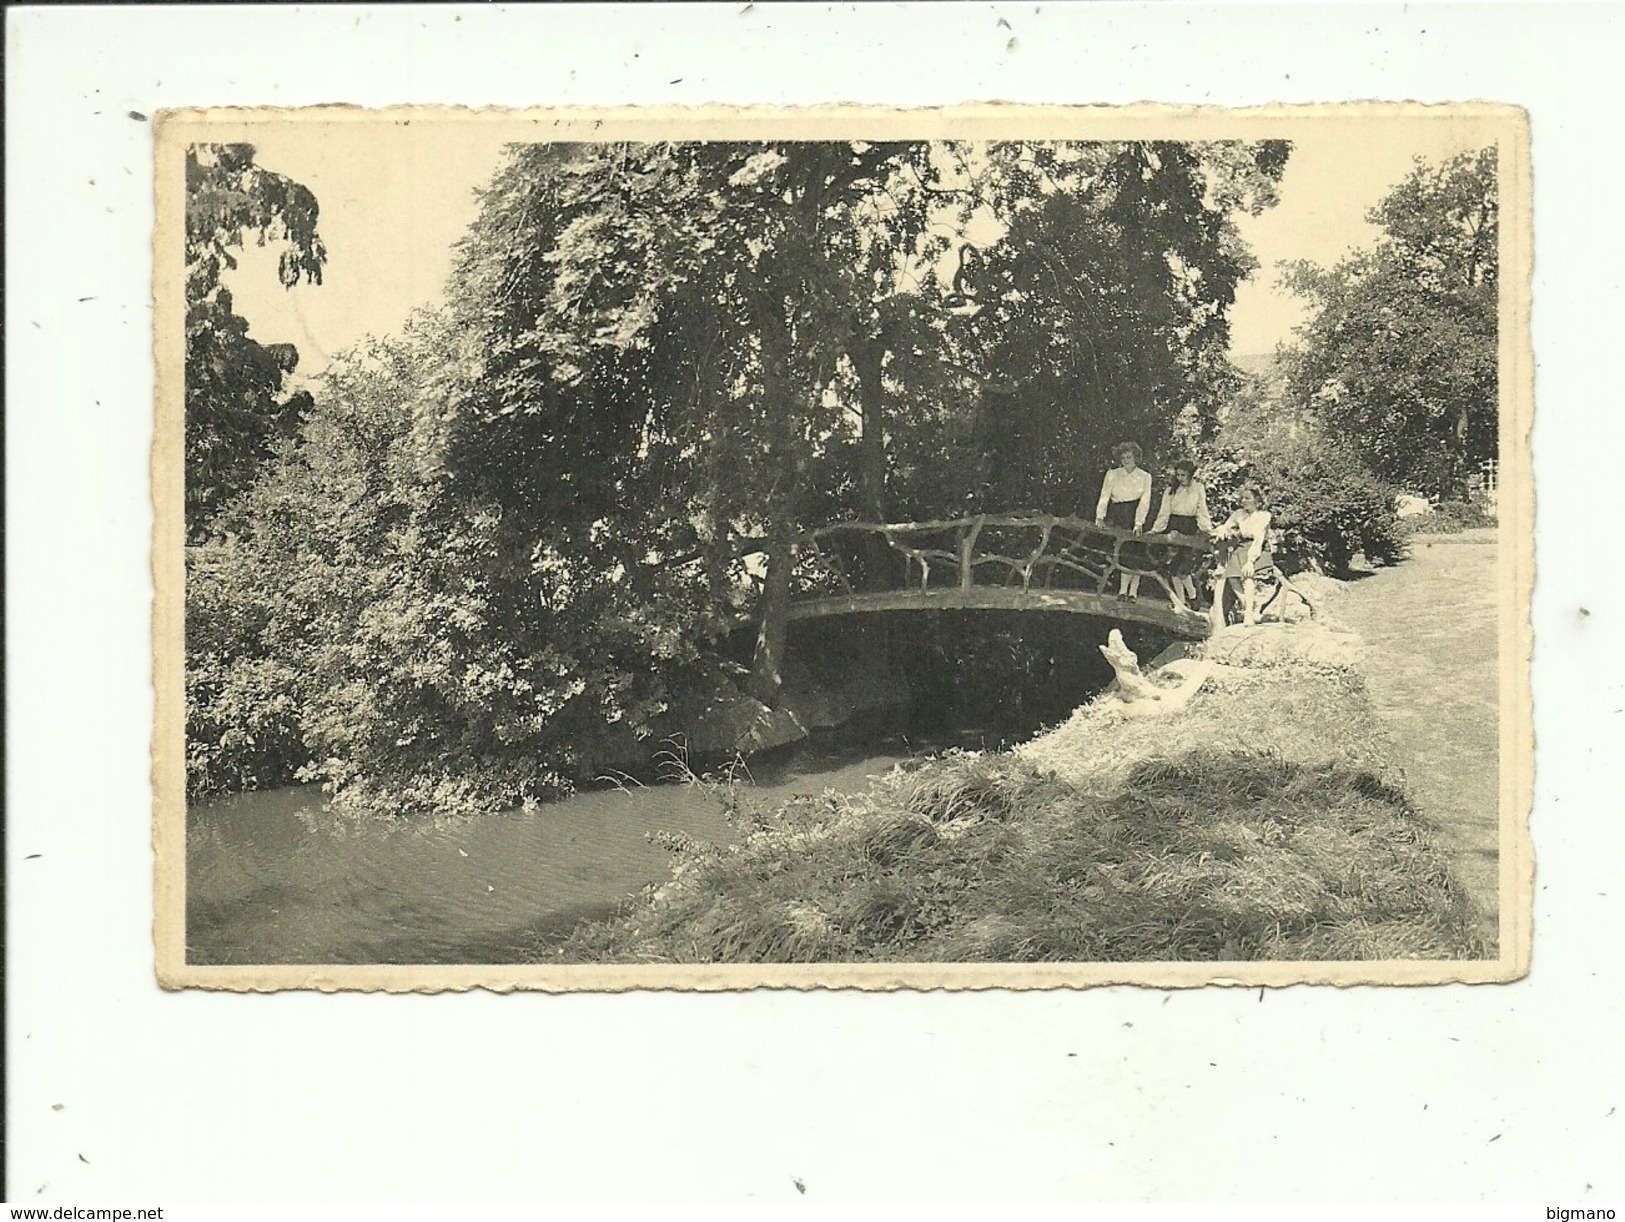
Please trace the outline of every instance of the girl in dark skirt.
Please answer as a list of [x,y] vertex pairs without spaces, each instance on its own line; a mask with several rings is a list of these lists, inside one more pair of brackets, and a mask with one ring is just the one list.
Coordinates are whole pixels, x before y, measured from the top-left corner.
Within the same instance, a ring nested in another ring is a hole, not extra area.
[[[1120,464],[1106,472],[1095,514],[1096,524],[1134,532],[1142,531],[1149,512],[1152,484],[1150,473],[1139,466],[1144,452],[1136,442],[1127,441],[1118,445],[1113,452]],[[1138,597],[1139,574],[1119,573],[1119,597]]]
[[[1205,486],[1195,479],[1196,466],[1191,460],[1181,460],[1175,464],[1173,478],[1163,497],[1153,533],[1167,533],[1200,540],[1211,534],[1213,526],[1208,508]],[[1197,552],[1179,548],[1170,571],[1170,582],[1176,595],[1188,605],[1196,601],[1196,586],[1192,575],[1203,557]]]

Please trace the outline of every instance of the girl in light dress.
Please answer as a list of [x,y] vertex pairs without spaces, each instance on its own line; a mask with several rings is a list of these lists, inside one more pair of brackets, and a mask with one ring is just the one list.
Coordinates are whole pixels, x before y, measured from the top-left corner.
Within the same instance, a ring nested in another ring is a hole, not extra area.
[[[1113,451],[1120,464],[1106,472],[1095,514],[1095,524],[1138,533],[1143,530],[1151,503],[1152,482],[1150,472],[1139,466],[1144,452],[1136,442],[1122,442]],[[1138,595],[1139,575],[1119,571],[1119,598],[1132,598]]]
[[1215,533],[1215,538],[1231,542],[1231,546],[1222,571],[1215,577],[1211,613],[1214,629],[1222,629],[1225,624],[1225,595],[1227,590],[1240,592],[1245,625],[1252,626],[1258,622],[1256,577],[1273,568],[1273,558],[1268,546],[1268,532],[1272,518],[1266,509],[1263,491],[1257,483],[1247,483],[1239,491],[1240,506]]
[[[1208,507],[1205,486],[1195,478],[1196,468],[1191,460],[1181,460],[1175,464],[1173,478],[1164,494],[1152,533],[1167,533],[1198,539],[1211,534],[1213,527]],[[1194,552],[1181,552],[1169,575],[1175,595],[1188,606],[1196,601],[1196,587],[1193,572],[1202,557]]]

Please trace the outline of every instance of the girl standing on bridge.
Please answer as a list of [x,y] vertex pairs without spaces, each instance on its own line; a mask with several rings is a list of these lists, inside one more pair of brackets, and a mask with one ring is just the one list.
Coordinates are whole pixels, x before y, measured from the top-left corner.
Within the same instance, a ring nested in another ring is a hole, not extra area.
[[[1106,473],[1095,515],[1096,524],[1123,530],[1142,531],[1150,508],[1152,485],[1151,472],[1139,467],[1144,452],[1136,442],[1126,441],[1115,447],[1114,453],[1120,464]],[[1140,575],[1119,572],[1119,597],[1137,597]]]
[[[1163,496],[1153,533],[1168,533],[1198,539],[1212,533],[1213,529],[1204,483],[1195,479],[1196,468],[1194,462],[1184,458],[1175,463],[1173,477]],[[1181,552],[1173,564],[1169,575],[1174,591],[1189,605],[1196,601],[1196,586],[1192,575],[1201,557],[1195,552]]]
[[1233,541],[1223,570],[1216,579],[1213,590],[1212,622],[1216,629],[1225,626],[1225,600],[1226,586],[1233,590],[1239,587],[1245,624],[1251,626],[1258,622],[1256,578],[1268,575],[1273,568],[1273,558],[1268,545],[1268,533],[1272,519],[1265,507],[1264,493],[1257,483],[1248,483],[1239,490],[1240,506],[1216,532],[1216,538]]

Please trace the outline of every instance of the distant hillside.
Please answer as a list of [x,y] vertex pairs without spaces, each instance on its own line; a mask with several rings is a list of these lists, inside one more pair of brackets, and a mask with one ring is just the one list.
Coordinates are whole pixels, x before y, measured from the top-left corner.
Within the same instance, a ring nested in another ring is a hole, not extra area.
[[1273,351],[1263,353],[1254,353],[1232,354],[1231,361],[1246,374],[1261,374],[1267,372],[1275,360]]

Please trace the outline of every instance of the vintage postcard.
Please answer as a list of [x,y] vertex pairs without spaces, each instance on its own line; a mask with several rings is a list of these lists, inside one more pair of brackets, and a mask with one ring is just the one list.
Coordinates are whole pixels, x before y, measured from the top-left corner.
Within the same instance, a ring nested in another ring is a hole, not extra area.
[[1530,963],[1531,190],[1527,118],[1511,105],[1360,104],[1227,110],[1154,106],[496,111],[328,108],[165,112],[157,126],[154,760],[158,978],[169,988],[504,989],[986,988],[1488,982],[1520,978]]

